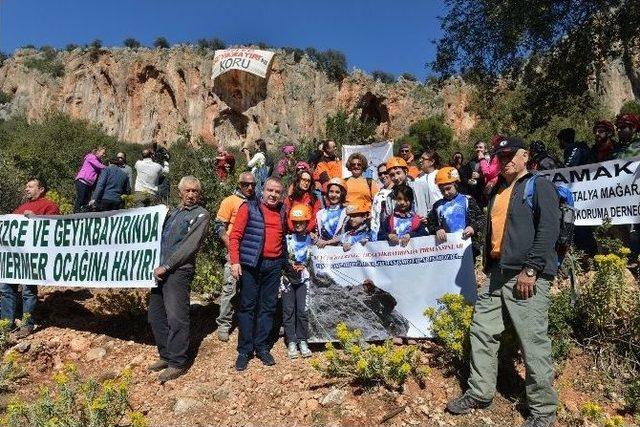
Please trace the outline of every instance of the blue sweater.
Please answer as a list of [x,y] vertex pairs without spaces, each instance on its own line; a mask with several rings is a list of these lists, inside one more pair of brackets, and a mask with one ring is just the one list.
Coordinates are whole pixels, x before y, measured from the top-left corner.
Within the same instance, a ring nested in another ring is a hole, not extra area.
[[103,200],[116,201],[121,201],[121,196],[131,192],[131,185],[127,174],[124,169],[116,165],[112,164],[101,171],[92,198],[97,201]]

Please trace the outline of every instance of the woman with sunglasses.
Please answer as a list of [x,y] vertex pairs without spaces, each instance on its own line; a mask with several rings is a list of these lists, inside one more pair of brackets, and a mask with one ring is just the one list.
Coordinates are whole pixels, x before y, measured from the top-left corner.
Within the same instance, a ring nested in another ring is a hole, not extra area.
[[386,210],[386,201],[387,197],[391,192],[393,188],[393,182],[390,178],[386,163],[382,163],[378,165],[377,170],[378,177],[382,187],[374,197],[372,203],[371,231],[377,236],[381,227],[380,221],[381,213]]
[[[307,170],[304,169],[297,172],[295,180],[290,189],[289,194],[284,201],[287,217],[288,218],[289,212],[294,205],[302,204],[310,207],[312,214],[311,219],[307,225],[308,232],[314,232],[316,227],[316,214],[321,208],[320,202],[314,193],[315,187],[311,173]],[[294,232],[293,222],[287,219],[288,223],[289,232]]]
[[351,172],[351,176],[345,179],[345,184],[347,192],[346,199],[346,205],[363,206],[370,210],[374,198],[379,190],[377,183],[370,178],[365,178],[363,174],[368,167],[368,162],[365,156],[360,153],[353,153],[348,157],[347,164],[347,169]]

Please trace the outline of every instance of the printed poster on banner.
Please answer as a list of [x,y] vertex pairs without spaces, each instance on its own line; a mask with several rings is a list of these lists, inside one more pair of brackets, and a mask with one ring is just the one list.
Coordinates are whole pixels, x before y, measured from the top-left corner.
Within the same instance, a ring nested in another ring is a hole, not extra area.
[[342,145],[342,162],[343,178],[351,177],[351,173],[346,169],[346,161],[351,154],[358,152],[362,154],[366,157],[369,164],[368,170],[363,174],[368,178],[378,181],[377,170],[377,166],[382,163],[385,163],[389,158],[393,156],[393,141],[383,141],[383,142],[361,145]]
[[167,211],[166,205],[109,212],[79,214],[60,216],[28,216],[11,214],[0,216],[0,283],[79,287],[121,288],[142,287],[156,287],[152,272],[160,263],[162,229]]
[[447,234],[447,242],[436,245],[434,236],[412,238],[406,247],[390,246],[387,241],[369,242],[365,246],[356,243],[348,253],[341,247],[313,248],[312,253],[307,302],[310,342],[336,341],[335,326],[342,321],[352,328],[361,329],[365,340],[372,341],[400,337],[420,338],[432,336],[429,320],[423,315],[424,309],[437,305],[437,299],[448,293],[462,294],[471,304],[476,300],[476,283],[471,243],[469,239],[462,239],[461,233]]
[[275,52],[245,48],[233,49],[216,50],[214,54],[212,77],[214,79],[230,70],[238,70],[248,72],[262,78],[266,78],[274,53]]
[[601,225],[604,218],[610,218],[613,224],[631,224],[640,223],[640,172],[638,167],[640,163],[640,158],[616,160],[573,167],[538,172],[542,175],[551,180],[554,184],[568,187],[572,191],[575,203],[576,215],[575,225],[586,226]]

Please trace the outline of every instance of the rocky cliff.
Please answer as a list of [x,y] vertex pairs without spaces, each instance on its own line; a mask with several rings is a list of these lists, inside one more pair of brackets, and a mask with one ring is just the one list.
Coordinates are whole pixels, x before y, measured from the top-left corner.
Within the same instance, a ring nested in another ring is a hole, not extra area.
[[70,52],[58,52],[55,60],[64,65],[64,76],[56,78],[29,65],[29,61],[42,56],[41,52],[30,49],[20,50],[0,67],[0,90],[14,96],[11,105],[5,106],[4,111],[22,111],[30,119],[36,119],[50,111],[61,111],[75,118],[87,119],[101,124],[107,132],[129,142],[174,141],[182,134],[211,143],[236,146],[260,137],[277,142],[322,136],[326,116],[342,109],[377,123],[379,136],[395,138],[403,134],[412,122],[431,114],[442,114],[458,135],[462,135],[475,125],[475,119],[466,110],[470,90],[459,80],[452,79],[438,89],[402,79],[396,84],[383,84],[356,70],[339,84],[331,81],[306,56],[297,62],[283,51],[277,52],[269,75],[264,79],[238,71],[229,72],[213,81],[211,75],[213,54],[200,52],[190,47],[181,46],[170,49],[114,49],[95,51],[77,49]]

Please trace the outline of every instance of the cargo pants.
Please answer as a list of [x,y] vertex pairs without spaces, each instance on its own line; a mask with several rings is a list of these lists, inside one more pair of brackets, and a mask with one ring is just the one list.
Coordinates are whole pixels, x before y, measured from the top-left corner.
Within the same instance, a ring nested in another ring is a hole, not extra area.
[[219,301],[219,308],[220,306],[219,314],[216,320],[219,329],[227,332],[231,329],[232,323],[232,319],[234,314],[233,299],[237,293],[237,281],[233,276],[231,272],[231,263],[227,254],[223,272],[223,286]]
[[532,415],[555,418],[557,406],[557,395],[552,386],[554,376],[551,354],[551,341],[548,335],[548,312],[550,304],[549,281],[539,277],[535,283],[535,295],[526,300],[516,298],[514,291],[518,272],[503,270],[495,266],[479,291],[470,332],[471,352],[471,374],[468,382],[469,388],[468,393],[476,399],[487,402],[492,400],[495,394],[498,368],[498,360],[497,356],[500,344],[499,337],[509,323],[513,324],[519,340],[526,368],[525,385],[528,405]]

